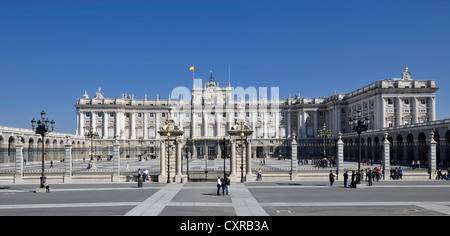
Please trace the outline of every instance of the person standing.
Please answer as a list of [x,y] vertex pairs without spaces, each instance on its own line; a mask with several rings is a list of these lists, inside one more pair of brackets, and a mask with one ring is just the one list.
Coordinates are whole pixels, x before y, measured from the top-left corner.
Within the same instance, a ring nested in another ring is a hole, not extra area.
[[348,184],[348,178],[349,174],[348,176],[348,171],[346,171],[343,176],[344,178],[344,186],[345,188],[349,187],[347,186]]
[[141,170],[142,169],[138,168],[137,175],[137,180],[139,180],[141,176]]
[[402,167],[399,167],[398,172],[398,176],[401,180],[403,175],[403,171]]
[[230,193],[230,187],[231,181],[228,175],[227,175],[225,179],[226,185],[226,194],[229,195]]
[[372,186],[373,178],[374,171],[373,173],[371,169],[369,169],[367,174],[368,178],[369,186]]
[[221,196],[220,195],[220,191],[221,185],[222,185],[220,175],[217,180],[217,195]]
[[222,189],[222,196],[226,195],[225,194],[226,188],[226,175],[222,181],[221,185]]
[[333,186],[333,184],[335,180],[335,176],[333,172],[332,171],[331,169],[330,172],[329,176],[330,186]]
[[258,179],[256,180],[261,181],[262,179],[262,172],[261,168],[259,168],[258,173]]
[[145,168],[143,172],[143,178],[144,176],[143,181],[144,182],[148,179],[149,173],[147,169]]

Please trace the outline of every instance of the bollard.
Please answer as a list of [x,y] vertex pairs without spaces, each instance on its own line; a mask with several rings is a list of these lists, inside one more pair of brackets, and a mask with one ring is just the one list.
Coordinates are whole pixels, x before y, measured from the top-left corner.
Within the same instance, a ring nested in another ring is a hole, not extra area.
[[143,180],[140,178],[139,177],[137,181],[138,182],[138,186],[136,187],[141,188],[142,188],[143,184]]

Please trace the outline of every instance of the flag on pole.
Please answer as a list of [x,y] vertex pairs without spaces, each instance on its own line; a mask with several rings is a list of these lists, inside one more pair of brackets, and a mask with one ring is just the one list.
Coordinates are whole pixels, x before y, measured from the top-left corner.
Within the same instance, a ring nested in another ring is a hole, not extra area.
[[195,81],[195,74],[194,69],[194,65],[190,67],[189,70],[193,72],[193,78]]

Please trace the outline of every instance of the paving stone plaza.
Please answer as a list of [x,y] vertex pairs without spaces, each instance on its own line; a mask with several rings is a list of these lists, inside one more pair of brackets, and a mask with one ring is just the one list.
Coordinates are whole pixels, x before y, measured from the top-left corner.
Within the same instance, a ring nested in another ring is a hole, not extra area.
[[214,182],[178,183],[163,184],[145,182],[142,188],[137,188],[136,183],[127,183],[53,184],[50,192],[38,194],[34,193],[36,185],[25,184],[3,185],[1,190],[0,215],[6,216],[13,215],[49,215],[140,216],[444,216],[450,214],[450,202],[448,198],[450,191],[450,182],[444,181],[429,181],[399,180],[397,181],[383,181],[375,182],[373,186],[363,189],[344,188],[343,181],[336,181],[331,187],[328,181],[261,182],[245,183],[231,183],[230,195],[217,195],[217,190]]

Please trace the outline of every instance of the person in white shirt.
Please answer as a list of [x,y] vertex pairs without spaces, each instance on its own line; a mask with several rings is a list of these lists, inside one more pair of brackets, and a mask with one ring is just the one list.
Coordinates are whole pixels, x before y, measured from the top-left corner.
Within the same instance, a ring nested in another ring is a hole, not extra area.
[[220,195],[220,191],[221,185],[222,185],[220,175],[217,180],[217,195]]

